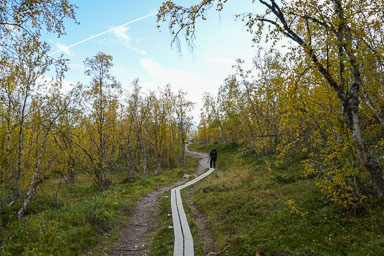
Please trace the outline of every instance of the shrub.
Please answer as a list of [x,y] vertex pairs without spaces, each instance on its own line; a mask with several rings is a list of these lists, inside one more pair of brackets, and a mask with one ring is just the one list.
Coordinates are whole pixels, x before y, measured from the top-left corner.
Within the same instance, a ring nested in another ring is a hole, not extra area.
[[98,196],[93,200],[89,201],[84,204],[82,208],[82,211],[87,222],[88,223],[94,227],[95,229],[101,233],[103,233],[110,230],[113,226],[113,218],[112,214],[109,210],[108,211],[109,207],[106,207],[107,201],[106,199],[99,196]]

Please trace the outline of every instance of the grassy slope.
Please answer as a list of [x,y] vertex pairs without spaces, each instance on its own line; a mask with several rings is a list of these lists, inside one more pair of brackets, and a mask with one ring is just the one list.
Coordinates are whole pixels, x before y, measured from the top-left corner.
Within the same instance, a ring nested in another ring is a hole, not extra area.
[[129,219],[129,213],[135,206],[136,202],[140,197],[156,188],[168,185],[180,179],[183,173],[193,173],[198,160],[187,157],[187,168],[162,171],[161,175],[143,179],[137,178],[134,183],[126,183],[120,182],[126,177],[115,175],[113,180],[118,181],[112,185],[109,190],[102,192],[97,191],[86,176],[78,176],[76,184],[63,185],[55,201],[58,180],[51,180],[46,183],[38,198],[32,204],[25,217],[20,220],[13,218],[8,219],[5,215],[0,216],[0,255],[96,255],[101,254],[102,249],[112,246],[119,235],[119,224]]
[[[258,253],[268,255],[384,255],[384,207],[377,208],[359,216],[351,216],[346,214],[335,204],[326,199],[316,188],[315,180],[305,179],[302,175],[303,171],[299,158],[287,160],[281,167],[277,169],[274,157],[265,157],[258,160],[254,156],[240,153],[233,147],[218,144],[214,146],[218,149],[218,177],[211,176],[198,185],[199,187],[194,196],[194,201],[199,209],[207,214],[219,249],[228,248],[222,255],[254,255]],[[213,145],[192,145],[188,148],[197,151],[208,152]],[[294,200],[291,208],[288,204],[288,200]]]

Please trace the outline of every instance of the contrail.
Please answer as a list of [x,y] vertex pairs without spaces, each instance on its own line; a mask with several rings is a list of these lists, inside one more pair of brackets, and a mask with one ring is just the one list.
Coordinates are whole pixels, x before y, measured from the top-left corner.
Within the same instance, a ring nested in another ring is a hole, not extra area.
[[[90,40],[98,37],[107,33],[112,32],[115,27],[112,27],[105,31],[89,37],[66,47],[68,49],[83,43]],[[147,15],[136,19],[117,26],[116,27],[124,27],[137,22],[139,21],[155,15],[157,13],[152,13]],[[63,52],[63,50],[58,50],[48,55],[52,56],[57,54],[61,52]]]

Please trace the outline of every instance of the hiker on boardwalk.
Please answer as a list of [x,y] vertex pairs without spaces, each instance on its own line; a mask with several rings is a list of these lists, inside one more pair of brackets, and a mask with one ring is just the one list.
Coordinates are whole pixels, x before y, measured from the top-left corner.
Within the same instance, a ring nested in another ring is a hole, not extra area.
[[216,149],[214,148],[212,148],[211,153],[210,151],[209,156],[210,168],[214,168],[216,167],[217,153]]

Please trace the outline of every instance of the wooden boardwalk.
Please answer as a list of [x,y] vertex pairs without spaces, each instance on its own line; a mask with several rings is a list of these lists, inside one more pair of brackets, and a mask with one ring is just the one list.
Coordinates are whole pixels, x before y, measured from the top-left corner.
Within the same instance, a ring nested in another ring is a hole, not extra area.
[[174,251],[173,256],[193,256],[194,254],[193,239],[188,223],[185,212],[183,207],[181,195],[180,190],[189,186],[199,181],[207,176],[215,170],[211,167],[208,171],[196,178],[178,187],[171,190],[171,202],[172,214],[174,233],[175,240],[174,241]]

